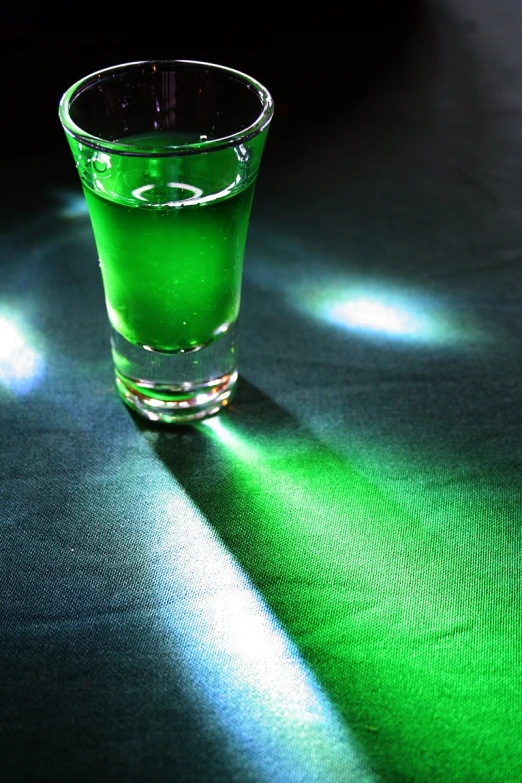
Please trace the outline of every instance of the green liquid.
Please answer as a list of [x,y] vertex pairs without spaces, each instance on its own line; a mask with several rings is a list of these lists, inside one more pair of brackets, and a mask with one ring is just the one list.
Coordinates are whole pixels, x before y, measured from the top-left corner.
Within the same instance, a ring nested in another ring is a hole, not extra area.
[[183,159],[154,159],[124,158],[111,165],[108,178],[101,176],[96,191],[83,184],[99,256],[109,317],[114,328],[128,341],[160,351],[175,352],[192,350],[210,343],[238,319],[243,259],[254,184],[225,188],[214,186],[200,193],[200,185],[207,169],[207,181],[233,183],[238,158],[232,149],[218,155],[194,156]]

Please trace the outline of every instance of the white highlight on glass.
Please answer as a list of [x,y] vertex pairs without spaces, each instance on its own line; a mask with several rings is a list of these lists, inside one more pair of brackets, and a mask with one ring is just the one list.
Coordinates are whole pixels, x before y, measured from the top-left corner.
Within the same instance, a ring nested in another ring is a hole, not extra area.
[[39,381],[43,373],[43,361],[39,354],[27,342],[22,332],[14,322],[6,317],[0,316],[0,384],[19,394],[24,394],[30,391]]
[[[169,182],[164,184],[165,187],[189,191],[193,195],[189,198],[184,201],[191,201],[198,198],[203,195],[203,190],[197,187],[188,184],[176,182]],[[156,184],[147,184],[137,188],[132,191],[132,195],[136,198],[147,203],[153,203],[143,196],[143,194],[156,188]],[[172,206],[185,202],[179,201],[165,203],[165,206]]]
[[145,202],[149,201],[143,196],[144,193],[154,189],[155,186],[152,183],[147,185],[141,186],[137,188],[132,191],[132,195],[136,198]]
[[[156,201],[146,198],[144,194],[149,193],[153,199],[154,194],[150,192],[156,189],[157,185],[153,184],[146,184],[132,190],[132,195],[139,200],[151,206],[178,207],[204,204],[221,199],[231,194],[234,188],[238,186],[241,182],[241,174],[237,174],[235,180],[227,185],[225,188],[216,193],[212,193],[205,196],[203,195],[204,191],[200,188],[186,183],[174,182],[168,182],[161,186],[173,189],[177,189],[189,191],[192,195],[188,198],[184,198],[172,201]],[[103,189],[102,183],[97,183],[98,188]]]
[[234,151],[238,160],[242,163],[248,162],[250,156],[248,151],[246,147],[241,143],[237,148],[234,148]]
[[188,670],[187,675],[196,685],[202,705],[227,733],[238,750],[238,759],[247,755],[249,766],[267,783],[343,783],[354,778],[360,783],[374,783],[377,779],[368,770],[347,729],[289,638],[255,587],[188,496],[179,488],[158,496],[164,512],[161,560],[163,566],[162,597],[168,599],[169,608],[165,610],[165,620],[172,635],[176,656],[181,655]]

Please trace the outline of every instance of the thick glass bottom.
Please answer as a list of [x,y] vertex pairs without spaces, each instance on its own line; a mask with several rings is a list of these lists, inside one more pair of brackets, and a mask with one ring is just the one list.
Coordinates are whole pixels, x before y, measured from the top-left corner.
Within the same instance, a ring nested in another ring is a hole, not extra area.
[[185,353],[161,353],[130,343],[113,329],[112,334],[112,348],[118,393],[127,406],[148,420],[168,424],[182,424],[203,419],[217,413],[231,401],[237,379],[236,360],[236,325],[234,324],[221,336],[201,349]]
[[118,392],[123,400],[129,407],[149,420],[169,424],[177,424],[188,423],[206,418],[217,413],[230,402],[237,379],[237,372],[214,380],[211,387],[189,387],[183,395],[179,395],[176,391],[164,386],[145,386],[126,378],[116,371],[116,384]]

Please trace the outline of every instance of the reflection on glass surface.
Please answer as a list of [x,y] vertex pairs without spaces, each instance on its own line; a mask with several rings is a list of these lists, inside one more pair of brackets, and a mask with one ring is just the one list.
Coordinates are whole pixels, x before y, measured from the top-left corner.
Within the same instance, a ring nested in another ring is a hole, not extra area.
[[166,599],[165,619],[176,650],[181,650],[189,681],[195,683],[212,721],[217,720],[237,746],[240,755],[248,754],[249,762],[261,775],[260,780],[294,783],[344,783],[347,775],[356,774],[361,783],[372,783],[375,779],[366,771],[347,729],[298,652],[257,590],[233,556],[224,546],[199,510],[182,490],[165,490],[157,497],[162,509],[162,590]]
[[[189,198],[192,200],[197,199],[203,195],[203,189],[187,184],[178,182],[168,182],[163,184],[164,187],[170,188],[178,190],[187,191],[192,194]],[[144,194],[155,189],[156,185],[154,184],[146,184],[132,190],[132,195],[144,202],[151,204],[150,198],[146,197]],[[167,206],[171,206],[176,205],[177,202],[171,202],[169,201],[162,205]],[[185,203],[182,199],[180,203]]]
[[[131,191],[131,195],[150,206],[157,207],[178,207],[200,205],[224,198],[231,194],[233,189],[241,183],[241,177],[238,173],[235,179],[219,192],[203,195],[204,191],[200,188],[190,184],[181,182],[171,182],[161,183],[159,187],[154,183],[141,185]],[[101,191],[105,190],[103,183],[98,180],[97,189]],[[171,197],[176,195],[176,191],[181,191],[173,201]]]
[[39,383],[44,371],[44,365],[42,357],[28,343],[24,335],[16,323],[9,318],[0,315],[0,384],[17,394],[25,394],[33,389]]

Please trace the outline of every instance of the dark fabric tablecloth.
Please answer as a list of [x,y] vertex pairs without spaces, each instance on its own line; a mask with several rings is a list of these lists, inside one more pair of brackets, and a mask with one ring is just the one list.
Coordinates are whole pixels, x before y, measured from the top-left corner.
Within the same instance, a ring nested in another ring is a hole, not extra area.
[[[92,233],[72,160],[57,118],[57,99],[70,83],[96,68],[153,55],[155,25],[116,44],[101,20],[62,35],[41,18],[16,20],[3,26],[2,210],[0,248],[0,777],[4,781],[172,781],[176,783],[516,783],[522,779],[522,667],[520,582],[522,421],[522,49],[522,6],[508,0],[444,0],[354,15],[326,7],[285,27],[274,8],[254,38],[240,7],[230,9],[230,44],[197,40],[196,21],[189,42],[173,27],[182,57],[208,58],[249,71],[272,89],[277,107],[256,192],[246,257],[241,320],[239,389],[230,411],[195,427],[160,429],[139,422],[115,393],[104,300]],[[160,56],[178,56],[164,29]]]

